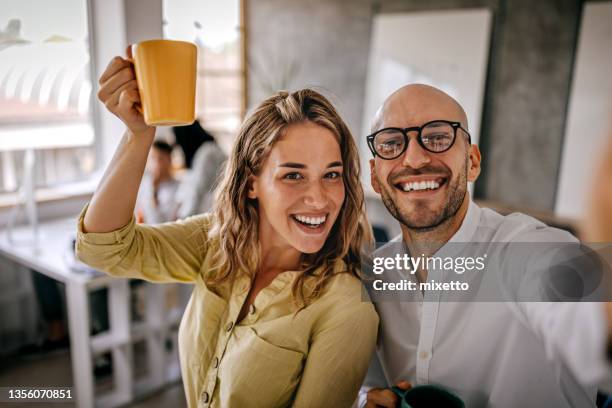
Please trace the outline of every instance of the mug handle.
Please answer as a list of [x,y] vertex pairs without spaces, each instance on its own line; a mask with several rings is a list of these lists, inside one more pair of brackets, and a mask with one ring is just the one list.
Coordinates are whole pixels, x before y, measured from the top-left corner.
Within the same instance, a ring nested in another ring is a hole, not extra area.
[[[127,58],[125,59],[128,61],[134,66],[134,75],[136,76],[135,64],[134,61],[133,56],[132,49],[135,44],[129,44],[126,49]],[[135,105],[136,110],[142,115],[144,116],[144,112],[141,104],[140,103]]]
[[397,386],[393,386],[392,388],[391,386],[391,391],[401,399],[403,399],[406,394],[409,390],[404,390],[400,388]]

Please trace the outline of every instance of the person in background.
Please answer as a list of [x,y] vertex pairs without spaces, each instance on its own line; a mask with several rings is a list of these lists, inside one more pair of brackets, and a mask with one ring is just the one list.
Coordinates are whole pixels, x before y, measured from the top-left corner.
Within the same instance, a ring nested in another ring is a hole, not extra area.
[[148,158],[147,165],[148,172],[143,179],[137,202],[137,209],[138,221],[150,224],[157,224],[175,220],[177,216],[178,205],[177,200],[177,192],[179,185],[179,181],[175,179],[172,173],[172,158],[171,160],[172,147],[167,143],[160,140],[156,140],[153,145]]
[[594,176],[591,191],[591,195],[589,201],[589,209],[585,215],[585,218],[581,232],[581,239],[587,242],[599,242],[612,243],[612,130],[606,146],[604,150]]
[[[612,128],[605,148],[596,169],[592,182],[591,193],[588,202],[588,210],[585,215],[580,236],[583,241],[587,243],[604,243],[610,245],[612,242]],[[606,304],[606,313],[608,321],[608,349],[607,347],[608,358],[612,360],[612,301]],[[603,390],[609,395],[612,395],[612,383]],[[607,403],[606,408],[612,407],[612,396]]]
[[[194,215],[208,212],[213,208],[214,194],[214,189],[218,178],[222,173],[227,157],[215,140],[213,136],[206,132],[209,137],[198,149],[193,159],[191,168],[181,181],[177,194],[177,200],[179,203],[178,218],[184,218]],[[201,127],[198,128],[205,132]]]
[[202,145],[208,142],[214,142],[214,137],[202,127],[199,121],[195,120],[191,125],[173,127],[172,130],[175,136],[175,142],[181,149],[184,155],[185,162],[185,166],[187,169],[191,169],[196,153]]

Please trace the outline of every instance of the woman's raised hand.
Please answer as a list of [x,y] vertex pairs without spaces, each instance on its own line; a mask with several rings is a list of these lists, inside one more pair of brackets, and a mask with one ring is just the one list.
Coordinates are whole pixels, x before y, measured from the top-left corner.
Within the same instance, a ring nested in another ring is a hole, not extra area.
[[135,135],[152,131],[154,128],[145,123],[143,115],[138,109],[140,105],[140,96],[138,90],[133,63],[131,61],[131,46],[127,46],[127,59],[117,56],[112,59],[99,79],[100,88],[97,95],[99,100],[105,105],[107,109],[121,120],[127,127],[131,133]]

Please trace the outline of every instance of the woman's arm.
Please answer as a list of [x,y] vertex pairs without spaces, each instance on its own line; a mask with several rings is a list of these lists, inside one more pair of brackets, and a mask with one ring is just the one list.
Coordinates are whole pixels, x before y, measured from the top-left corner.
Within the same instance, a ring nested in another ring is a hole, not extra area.
[[378,317],[371,303],[355,299],[357,303],[343,314],[332,316],[314,334],[305,364],[297,393],[294,402],[294,407],[350,407],[355,401],[364,378],[376,343],[378,324]]
[[[84,218],[83,227],[86,232],[107,232],[119,229],[127,224],[133,215],[138,191],[144,171],[148,153],[155,135],[155,128],[145,124],[143,116],[136,108],[140,101],[134,70],[131,62],[120,57],[115,57],[109,64],[99,80],[100,87],[98,98],[103,102],[107,109],[125,123],[127,129],[90,203]],[[131,55],[128,47],[128,57]]]
[[189,282],[194,280],[200,271],[207,248],[206,232],[209,225],[207,217],[197,217],[177,223],[170,223],[157,226],[136,226],[133,214],[149,151],[155,135],[155,128],[146,125],[142,115],[136,108],[140,100],[132,64],[127,60],[116,56],[100,78],[100,88],[98,96],[108,109],[125,123],[127,130],[92,199],[79,218],[77,239],[75,247],[77,258],[92,267],[116,276],[139,278],[157,282],[169,282],[174,281]]
[[210,227],[210,216],[200,215],[183,220],[157,225],[136,225],[133,217],[127,225],[115,231],[103,233],[83,233],[83,215],[79,220],[77,239],[75,248],[77,259],[94,268],[118,277],[126,277],[143,279],[154,282],[193,282],[200,272],[206,256],[208,245],[207,231]]

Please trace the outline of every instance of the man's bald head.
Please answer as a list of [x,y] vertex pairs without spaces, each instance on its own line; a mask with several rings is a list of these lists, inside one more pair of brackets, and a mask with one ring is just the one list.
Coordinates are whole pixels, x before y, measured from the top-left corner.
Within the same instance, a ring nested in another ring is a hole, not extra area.
[[[444,240],[448,239],[457,228],[466,213],[469,202],[466,183],[475,181],[480,172],[480,153],[477,146],[470,143],[469,134],[461,132],[464,143],[454,143],[446,150],[439,152],[433,152],[425,147],[422,140],[418,143],[407,141],[400,147],[404,150],[396,157],[387,160],[377,154],[370,160],[371,180],[374,190],[381,195],[384,204],[389,211],[401,224],[405,240],[414,234],[435,232]],[[410,128],[421,127],[425,124],[440,120],[461,123],[461,129],[467,130],[467,118],[464,110],[457,101],[444,92],[431,86],[419,84],[413,84],[402,87],[387,98],[377,113],[373,128],[373,133],[384,128]],[[410,137],[404,133],[404,137],[414,138],[416,132],[412,131]],[[430,187],[422,188],[423,182],[430,182]],[[382,133],[382,140],[389,134],[394,132]],[[390,138],[391,147],[396,140]],[[414,186],[417,181],[420,185],[418,189]],[[455,135],[460,134],[455,127]]]
[[389,96],[377,111],[372,127],[372,132],[385,127],[403,127],[418,126],[429,121],[439,119],[444,120],[459,121],[464,129],[468,129],[467,115],[459,103],[449,95],[441,90],[431,86],[422,84],[411,84],[402,87]]

